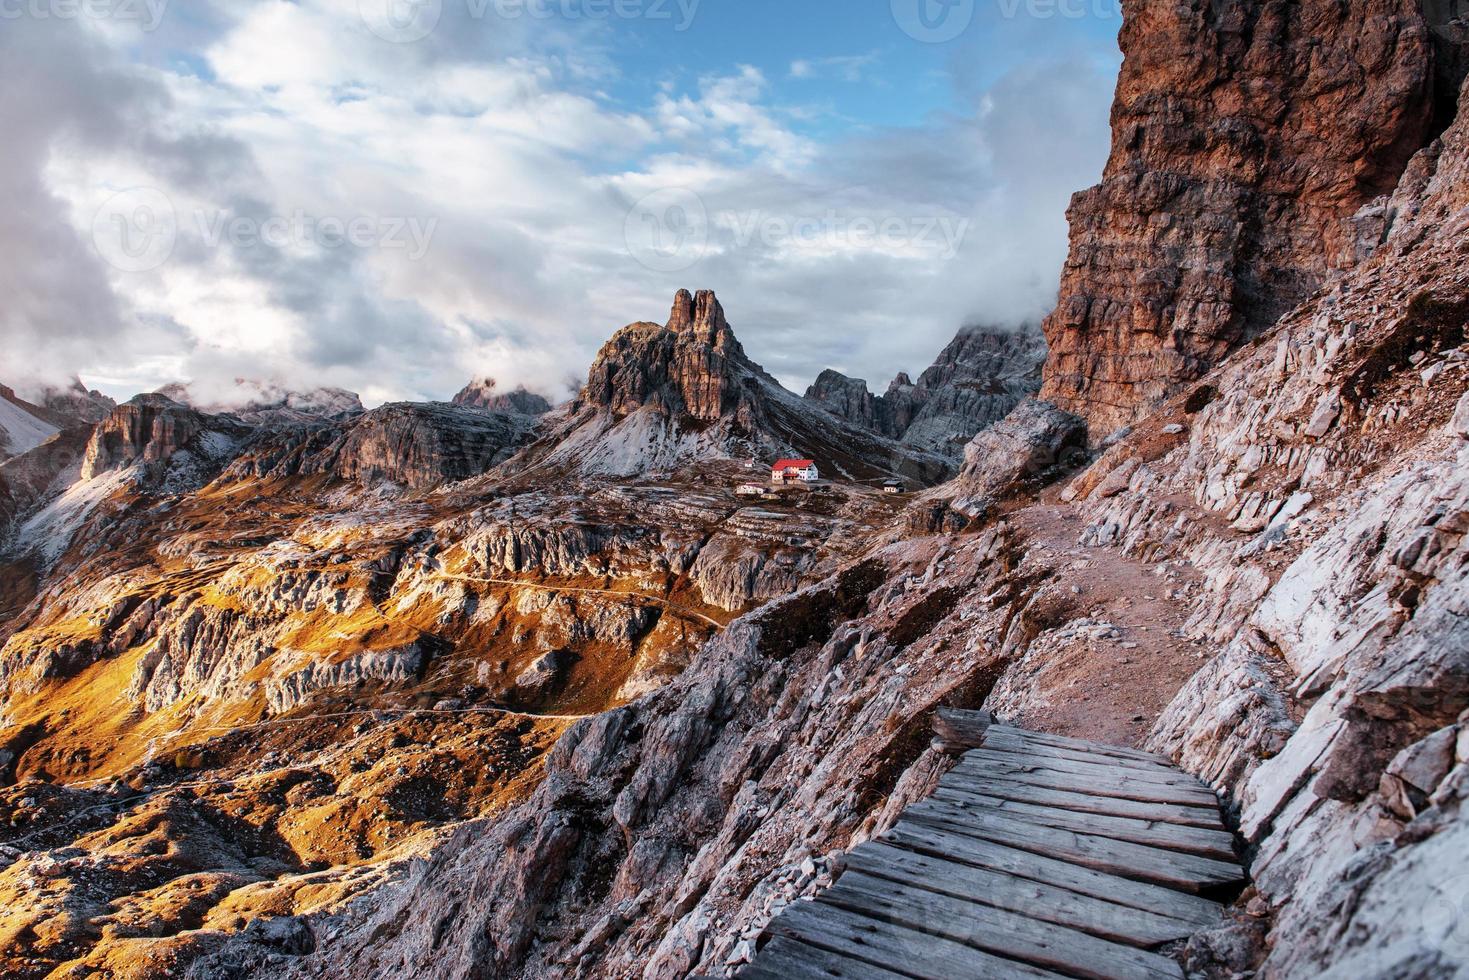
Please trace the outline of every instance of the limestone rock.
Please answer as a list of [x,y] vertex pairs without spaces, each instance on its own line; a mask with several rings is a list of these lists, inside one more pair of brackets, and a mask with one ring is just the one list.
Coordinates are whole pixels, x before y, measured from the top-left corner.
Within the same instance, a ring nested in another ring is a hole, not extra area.
[[1081,419],[1045,402],[1027,399],[1002,422],[976,436],[966,448],[964,468],[951,486],[969,500],[975,502],[1002,499],[1028,484],[1032,484],[1085,456],[1086,426]]
[[1450,429],[1461,438],[1469,440],[1469,391],[1459,401],[1452,419]]
[[[1070,211],[1072,245],[1056,308],[1044,325],[1052,351],[1041,396],[1086,418],[1099,439],[1195,379],[1304,298],[1345,260],[1353,213],[1395,187],[1414,153],[1432,138],[1435,85],[1430,35],[1419,7],[1390,0],[1314,0],[1284,7],[1262,3],[1176,5],[1126,0],[1120,43],[1126,57],[1114,104],[1112,153],[1101,184],[1074,197]],[[1324,138],[1317,120],[1334,120]]]

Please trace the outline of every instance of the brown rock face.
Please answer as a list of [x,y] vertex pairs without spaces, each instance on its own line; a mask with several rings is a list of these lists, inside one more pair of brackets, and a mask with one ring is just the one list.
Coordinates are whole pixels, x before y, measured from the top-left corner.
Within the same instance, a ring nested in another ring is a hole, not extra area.
[[81,473],[83,480],[138,462],[149,463],[163,462],[188,445],[206,429],[205,416],[163,396],[141,395],[118,407],[96,427],[86,450]]
[[725,319],[724,312],[713,291],[701,290],[695,295],[679,290],[666,328],[642,321],[622,329],[605,345],[592,369],[581,401],[619,413],[630,413],[646,405],[656,405],[668,416],[685,415],[704,421],[716,421],[733,411],[739,402],[739,380],[757,369],[748,359]]
[[1041,397],[1087,418],[1095,439],[1137,418],[1151,405],[1195,379],[1316,289],[1333,269],[1353,262],[1356,232],[1347,219],[1366,204],[1392,191],[1412,154],[1430,140],[1434,123],[1434,41],[1416,0],[1329,0],[1159,3],[1127,0],[1120,42],[1126,56],[1113,109],[1113,146],[1102,184],[1076,195],[1070,208],[1071,248],[1056,309],[1044,324],[1051,351]]

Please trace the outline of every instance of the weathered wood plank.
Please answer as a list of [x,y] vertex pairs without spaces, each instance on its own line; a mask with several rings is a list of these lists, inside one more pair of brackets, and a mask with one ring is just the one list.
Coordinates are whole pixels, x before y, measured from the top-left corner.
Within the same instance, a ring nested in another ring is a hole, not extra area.
[[869,842],[848,855],[848,869],[1021,914],[1141,948],[1149,948],[1186,938],[1198,930],[1196,923],[1106,901],[1057,886],[1003,872],[939,859],[880,842]]
[[994,733],[1019,737],[1032,742],[1066,748],[1073,748],[1094,753],[1172,765],[1172,761],[1164,756],[1149,752],[1064,736],[1036,732],[1007,725],[997,722],[990,727]]
[[962,810],[932,801],[925,801],[905,810],[904,819],[925,823],[935,823],[949,831],[1061,858],[1097,870],[1194,892],[1241,883],[1246,878],[1239,865],[1096,836],[1051,828],[1002,815],[994,810]]
[[1060,974],[1010,960],[934,935],[890,923],[884,923],[834,905],[812,902],[796,902],[770,923],[766,931],[850,958],[899,972],[918,980],[1014,980],[1057,980]]
[[1017,764],[1005,761],[981,751],[967,755],[952,772],[971,776],[981,780],[990,777],[1015,779],[1039,787],[1147,802],[1175,804],[1189,806],[1218,806],[1217,797],[1205,789],[1194,789],[1130,779],[1124,774],[1094,775],[1060,771],[1038,765]]
[[760,951],[753,962],[744,967],[738,974],[739,980],[909,980],[902,974],[810,946],[782,936],[776,936]]
[[956,754],[976,748],[984,744],[989,726],[994,722],[993,716],[987,712],[940,708],[936,714],[934,728],[939,744],[945,752]]
[[1097,764],[1148,773],[1164,774],[1176,779],[1197,781],[1176,767],[1160,762],[1108,755],[1087,750],[1055,746],[999,732],[992,731],[987,733],[983,741],[983,749],[1001,751],[1041,758]]
[[1077,812],[1116,816],[1216,830],[1226,830],[1218,806],[1184,806],[1175,804],[1149,803],[1043,788],[1013,779],[996,777],[981,780],[958,773],[952,779],[947,777],[940,782],[940,791],[980,795],[1059,808]]
[[985,809],[1058,829],[1073,831],[1231,862],[1237,861],[1233,835],[1223,831],[1214,831],[1122,817],[1079,813],[1049,806],[1040,806],[955,790],[941,785],[935,794],[935,800],[973,809]]
[[1028,851],[954,833],[934,825],[901,822],[880,838],[884,843],[951,862],[956,862],[1026,878],[1118,904],[1193,923],[1204,929],[1217,923],[1222,915],[1222,907],[1209,899],[1151,884],[1127,879]]
[[966,755],[966,761],[973,759],[994,760],[1010,764],[1032,765],[1046,769],[1104,778],[1113,777],[1170,786],[1202,793],[1212,793],[1194,777],[1177,770],[1150,770],[1114,764],[1109,760],[1099,758],[1083,761],[1059,757],[1041,750],[1011,751],[987,746]]
[[934,934],[1002,956],[1094,980],[1116,980],[1120,978],[1182,978],[1182,972],[1175,962],[1151,952],[1118,944],[1069,928],[850,870],[835,885],[818,897],[818,903],[837,905],[867,917]]

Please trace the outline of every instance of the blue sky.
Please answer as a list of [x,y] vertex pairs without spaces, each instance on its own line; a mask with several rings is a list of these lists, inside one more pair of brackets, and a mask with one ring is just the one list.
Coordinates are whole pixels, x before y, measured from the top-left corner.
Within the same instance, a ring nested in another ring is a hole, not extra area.
[[0,273],[0,287],[18,299],[0,314],[18,387],[75,373],[119,396],[180,380],[220,393],[241,376],[298,387],[330,383],[362,392],[366,401],[447,397],[473,375],[567,395],[607,336],[626,321],[663,318],[676,288],[716,288],[748,351],[798,391],[825,366],[868,378],[880,390],[898,370],[920,371],[961,325],[1034,323],[1051,305],[1066,244],[1065,207],[1071,193],[1096,181],[1105,158],[1119,19],[1103,0],[567,0],[142,0],[128,0],[133,16],[90,21],[31,15],[3,25],[0,58],[12,80],[0,116],[13,145],[0,172],[0,199],[30,215],[0,242],[17,259]]

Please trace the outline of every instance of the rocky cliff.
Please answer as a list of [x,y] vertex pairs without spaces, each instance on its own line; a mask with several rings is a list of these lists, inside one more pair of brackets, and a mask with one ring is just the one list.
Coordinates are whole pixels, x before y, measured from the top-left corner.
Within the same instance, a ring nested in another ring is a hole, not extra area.
[[1039,389],[1046,348],[1039,332],[1030,326],[1011,330],[969,327],[962,330],[914,384],[905,373],[897,376],[883,395],[874,397],[863,380],[849,378],[833,370],[824,371],[807,391],[806,399],[849,421],[910,446],[959,459],[967,443],[977,433],[1006,417],[1019,402]]
[[1353,264],[1363,235],[1380,236],[1381,223],[1365,232],[1356,212],[1393,190],[1413,154],[1432,140],[1436,125],[1435,36],[1417,0],[1308,0],[1302,3],[1161,4],[1127,0],[1121,40],[1125,58],[1113,111],[1113,149],[1101,184],[1074,197],[1070,211],[1072,244],[1056,309],[1044,325],[1051,352],[1042,397],[1087,418],[1097,438],[1144,415],[1157,402],[1190,383],[1315,290],[1336,269]]

